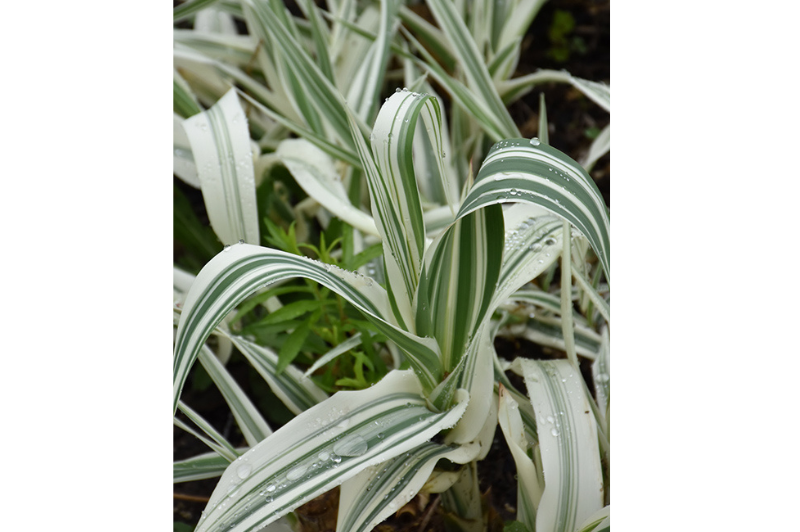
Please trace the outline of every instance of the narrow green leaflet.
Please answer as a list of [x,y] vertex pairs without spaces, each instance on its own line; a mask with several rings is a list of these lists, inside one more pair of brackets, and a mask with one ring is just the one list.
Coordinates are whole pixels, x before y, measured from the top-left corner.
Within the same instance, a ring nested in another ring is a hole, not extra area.
[[341,355],[352,349],[357,347],[362,344],[362,338],[361,333],[357,333],[332,349],[318,359],[304,374],[305,377],[312,375],[316,370],[322,367]]
[[238,532],[258,529],[272,522],[293,509],[353,477],[368,467],[385,462],[417,447],[441,431],[453,426],[463,414],[468,399],[467,392],[461,392],[457,406],[446,412],[434,413],[427,409],[420,384],[413,371],[394,371],[370,389],[353,392],[339,392],[324,402],[301,414],[231,464],[222,476],[210,499],[204,515],[197,527],[197,532],[227,531]]
[[518,482],[517,509],[516,519],[526,525],[529,530],[536,530],[536,513],[542,496],[543,488],[540,482],[534,462],[528,454],[530,445],[529,440],[526,436],[519,404],[501,383],[499,388],[498,421],[515,463]]
[[379,236],[378,230],[372,217],[351,204],[333,161],[329,155],[306,140],[302,139],[286,139],[281,142],[276,153],[282,162],[305,192],[333,214],[364,233]]
[[536,532],[554,532],[573,531],[591,515],[603,507],[603,482],[596,425],[590,405],[585,395],[579,371],[567,360],[544,361],[518,358],[513,363],[512,368],[524,377],[537,419],[539,443],[545,483],[536,517]]
[[439,459],[447,459],[455,463],[463,464],[474,459],[478,451],[478,444],[452,447],[431,442],[426,442],[386,462],[368,468],[342,484],[337,524],[337,531],[360,532],[368,532],[412,499],[423,488]]
[[198,275],[185,301],[175,343],[173,374],[175,409],[188,372],[206,338],[223,317],[253,292],[274,282],[295,277],[303,277],[316,281],[333,290],[354,305],[375,325],[378,330],[402,349],[427,390],[432,390],[442,374],[435,340],[420,338],[389,323],[391,314],[389,298],[385,290],[370,278],[332,266],[277,250],[240,243],[226,248],[207,264]]
[[[173,482],[178,483],[220,477],[231,462],[216,452],[209,452],[185,460],[175,461],[173,464]],[[237,449],[237,454],[244,454],[248,449],[245,448],[241,449]]]
[[579,164],[561,152],[535,139],[511,139],[499,142],[492,147],[478,174],[475,183],[462,204],[459,217],[487,205],[504,202],[523,202],[536,204],[556,214],[570,223],[586,237],[599,259],[610,282],[609,236],[610,226],[608,210],[596,184]]
[[255,244],[259,244],[259,232],[251,144],[246,118],[238,100],[235,90],[231,90],[210,109],[186,120],[183,125],[191,144],[206,207],[211,225],[223,244],[229,245],[241,240]]
[[240,387],[213,353],[207,346],[203,346],[197,357],[219,390],[229,407],[248,445],[253,446],[273,432],[266,421]]

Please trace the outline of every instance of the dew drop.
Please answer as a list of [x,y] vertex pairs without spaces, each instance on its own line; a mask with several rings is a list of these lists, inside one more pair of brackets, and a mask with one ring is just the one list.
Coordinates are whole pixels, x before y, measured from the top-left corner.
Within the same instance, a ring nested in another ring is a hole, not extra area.
[[552,435],[556,437],[559,436],[560,433],[558,429],[554,427],[550,431]]
[[272,493],[270,492],[274,492],[276,490],[276,486],[273,484],[271,484],[266,487],[266,491]]
[[556,242],[557,241],[553,238],[547,238],[545,241],[545,245],[550,246],[555,244]]
[[535,243],[530,246],[530,250],[536,252],[541,251],[542,247],[543,246],[539,243]]
[[546,421],[552,424],[553,424],[555,420],[554,419],[552,416],[547,416]]
[[330,457],[330,453],[327,452],[327,451],[323,451],[318,454],[318,458],[322,461],[326,461]]
[[596,380],[601,383],[605,383],[609,381],[610,379],[609,375],[606,373],[601,373],[597,375]]
[[237,469],[237,474],[239,478],[244,479],[248,477],[251,471],[251,466],[248,464],[241,464]]
[[308,466],[304,464],[300,464],[288,472],[286,476],[287,480],[293,481],[298,479],[303,476],[303,474],[308,470]]
[[350,435],[339,441],[334,446],[333,451],[337,454],[343,456],[359,456],[365,453],[369,446],[364,438],[358,435]]
[[343,459],[339,456],[335,454],[332,454],[330,458],[332,459],[330,460],[336,464],[339,464],[342,460]]
[[530,144],[534,146],[536,146],[540,145],[540,142],[538,138],[535,137],[530,140]]

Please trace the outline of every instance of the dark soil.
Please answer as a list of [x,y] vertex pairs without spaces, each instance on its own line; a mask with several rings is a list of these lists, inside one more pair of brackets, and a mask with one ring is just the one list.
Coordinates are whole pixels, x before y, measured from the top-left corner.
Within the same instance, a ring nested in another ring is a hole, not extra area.
[[[610,83],[609,2],[589,0],[554,0],[545,4],[534,21],[523,43],[523,52],[516,76],[542,69],[567,69],[571,74],[585,79]],[[546,101],[550,144],[576,159],[582,158],[592,141],[590,135],[608,125],[610,115],[569,85],[554,83],[540,86],[511,106],[511,112],[524,137],[538,136],[539,93],[544,93]],[[503,522],[514,519],[517,487],[515,467],[501,432],[497,430],[492,448],[486,459],[479,463],[480,486],[490,515],[490,531],[501,531]],[[202,378],[192,374],[181,398],[209,421],[235,445],[245,444],[222,397],[213,385],[203,388]],[[445,531],[439,499],[435,496],[417,497],[375,530],[379,532],[397,531],[436,532]],[[216,483],[216,479],[174,485],[174,521],[195,526]],[[334,531],[338,489],[297,509],[305,530]],[[521,356],[536,358],[563,358],[565,354],[524,341],[498,338],[495,343],[499,355],[508,360]],[[566,38],[570,44],[569,58],[562,62],[551,52],[559,46],[551,40],[548,31],[560,11],[570,13],[576,22]],[[205,445],[180,429],[174,428],[174,459],[179,460],[207,452]],[[610,160],[607,154],[596,163],[591,173],[606,201],[610,206]],[[229,368],[245,390],[254,398],[247,363],[233,359]],[[205,215],[201,197],[195,197],[196,191],[175,180],[196,207],[201,220]],[[592,382],[587,366],[581,368],[588,383]],[[523,392],[524,384],[518,379],[514,384]],[[270,418],[273,430],[281,424]]]

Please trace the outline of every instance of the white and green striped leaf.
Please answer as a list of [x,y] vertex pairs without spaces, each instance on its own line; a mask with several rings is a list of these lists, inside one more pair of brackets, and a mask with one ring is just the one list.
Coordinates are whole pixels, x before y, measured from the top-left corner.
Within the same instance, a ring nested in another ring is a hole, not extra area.
[[324,22],[316,3],[311,0],[302,0],[297,3],[310,25],[311,35],[316,55],[317,63],[325,77],[332,81],[334,78],[331,64],[331,60],[328,53],[330,42],[330,34],[329,29]]
[[602,342],[599,351],[598,356],[592,365],[592,373],[596,394],[599,413],[605,424],[608,429],[609,418],[608,420],[610,397],[610,358],[609,335],[608,327],[604,326],[601,331]]
[[198,275],[185,301],[175,343],[173,374],[175,409],[188,372],[200,348],[216,325],[232,310],[253,292],[274,282],[295,277],[304,277],[318,282],[344,297],[365,315],[378,330],[402,349],[428,392],[438,383],[441,373],[437,344],[434,340],[417,337],[393,324],[389,298],[385,290],[370,278],[329,265],[280,251],[241,243],[227,247],[208,263]]
[[398,22],[397,16],[398,0],[385,0],[380,3],[380,22],[376,39],[367,52],[366,56],[360,58],[360,66],[349,87],[346,99],[357,116],[366,122],[372,119],[386,72],[386,67],[390,57],[390,45],[395,33]]
[[561,277],[560,288],[562,335],[565,345],[565,350],[568,359],[575,367],[579,367],[579,362],[577,358],[575,346],[575,330],[573,320],[572,288],[571,227],[568,221],[564,221],[562,231],[563,237],[567,244],[562,247],[562,254],[560,263]]
[[499,424],[515,463],[518,483],[517,508],[516,519],[526,525],[529,530],[536,530],[536,515],[542,495],[543,487],[540,482],[533,459],[529,456],[530,444],[528,437],[526,437],[522,417],[520,413],[520,404],[501,383],[499,390],[498,419]]
[[[227,459],[216,452],[205,453],[188,459],[173,462],[173,482],[177,483],[220,477],[231,462]],[[248,450],[246,448],[237,450],[237,454],[242,454]]]
[[603,494],[604,490],[596,426],[590,405],[584,393],[581,374],[568,360],[545,361],[517,358],[512,365],[513,369],[524,377],[532,405],[536,415],[540,451],[545,483],[536,517],[536,532],[556,532],[573,531],[590,516],[603,507]]
[[475,42],[452,2],[448,0],[429,0],[428,5],[442,30],[450,42],[453,51],[466,76],[467,84],[475,95],[499,122],[501,127],[500,132],[504,138],[519,137],[519,132],[505,105],[502,101]]
[[230,335],[231,340],[237,348],[264,379],[272,391],[292,413],[297,414],[318,404],[327,399],[328,395],[298,369],[290,364],[282,371],[278,372],[279,359],[278,355],[270,349],[250,341],[240,336]]
[[452,462],[462,464],[474,459],[478,451],[478,444],[452,447],[431,442],[426,442],[386,462],[368,468],[342,484],[340,498],[337,526],[337,531],[360,532],[368,532],[412,499],[425,485],[439,459],[447,459]]
[[319,135],[303,126],[297,124],[265,106],[253,98],[243,93],[239,93],[247,102],[278,123],[309,142],[331,156],[352,165],[357,168],[361,168],[361,163],[355,151],[341,147],[331,142],[326,137]]
[[554,82],[567,83],[573,86],[606,111],[610,112],[610,87],[602,83],[594,82],[573,76],[566,71],[540,70],[533,73],[510,80],[497,83],[498,91],[506,105],[512,103],[529,92],[535,85]]
[[495,50],[500,50],[524,36],[534,18],[546,0],[507,0],[506,2],[495,2],[493,42]]
[[433,392],[430,397],[432,403],[439,408],[444,408],[452,404],[459,389],[467,390],[472,398],[464,416],[456,427],[446,436],[445,443],[465,444],[479,438],[487,419],[492,402],[493,374],[492,370],[493,358],[493,338],[489,333],[490,320],[484,320],[467,346],[464,353],[455,369]]
[[198,33],[230,35],[236,36],[238,33],[235,23],[231,14],[216,7],[211,7],[199,11],[195,17],[194,26],[194,31]]
[[336,216],[365,233],[379,236],[378,230],[372,217],[352,205],[332,159],[323,151],[304,139],[286,139],[281,142],[276,153],[281,162],[285,165],[297,182],[307,194]]
[[486,528],[483,517],[480,488],[477,476],[477,462],[470,462],[458,472],[458,476],[452,486],[441,494],[442,505],[445,510],[445,520],[452,523],[462,532],[485,532]]
[[188,84],[176,69],[173,69],[173,103],[174,113],[184,118],[187,118],[202,111],[202,109]]
[[251,145],[246,118],[234,90],[231,90],[209,110],[187,119],[183,124],[190,141],[207,211],[212,228],[223,243],[229,245],[241,240],[255,244],[259,243],[258,217],[255,198],[255,186]]
[[233,531],[240,532],[265,526],[302,504],[339,485],[371,466],[383,463],[421,445],[443,430],[452,427],[463,414],[468,398],[466,391],[461,393],[457,405],[447,412],[433,413],[425,405],[420,384],[413,371],[393,371],[379,383],[369,389],[353,392],[339,392],[324,402],[299,415],[230,465],[222,476],[210,499],[204,516],[198,524],[197,532]]
[[173,34],[173,42],[189,47],[210,58],[241,68],[248,68],[252,61],[253,55],[256,50],[256,43],[251,36],[232,34],[209,33],[190,30],[174,29]]
[[[509,330],[512,337],[520,337],[540,345],[554,348],[566,352],[566,344],[563,334],[563,323],[560,317],[552,316],[541,316],[537,314],[527,322]],[[595,360],[600,347],[601,340],[599,335],[591,329],[586,326],[575,324],[575,353],[590,360]]]
[[535,139],[510,139],[495,144],[484,162],[473,186],[461,206],[459,216],[491,204],[505,202],[520,202],[536,204],[568,221],[587,238],[610,280],[609,237],[610,226],[608,210],[595,183],[578,163],[559,151]]
[[[373,216],[382,240],[390,294],[396,307],[395,315],[401,325],[413,331],[412,302],[420,277],[425,243],[425,230],[412,156],[413,137],[417,121],[421,116],[425,125],[430,131],[429,136],[437,153],[443,153],[439,131],[441,124],[441,111],[437,100],[427,96],[400,90],[392,95],[381,108],[371,137],[372,151],[368,150],[351,114],[351,125],[353,136],[369,185]],[[446,175],[442,162],[439,158],[440,175]]]
[[190,143],[183,126],[184,119],[179,115],[174,113],[173,116],[173,173],[186,183],[197,189],[201,189],[201,183],[199,179],[197,170],[192,152]]
[[[267,42],[271,42],[278,61],[281,81],[287,84],[287,92],[297,112],[305,119],[311,130],[318,134],[325,133],[332,136],[347,147],[352,147],[346,109],[342,95],[298,41],[291,31],[292,25],[287,25],[283,21],[287,16],[285,6],[272,2],[257,2],[253,0],[244,0],[243,5],[249,29]],[[321,131],[318,124],[324,125]]]
[[190,0],[185,2],[174,8],[173,13],[173,22],[178,22],[191,16],[203,9],[207,8],[219,0]]
[[591,283],[577,269],[573,269],[572,273],[577,285],[588,297],[603,318],[610,323],[610,305],[597,291]]
[[500,273],[503,253],[503,222],[502,209],[498,206],[490,206],[461,217],[433,242],[425,254],[425,262],[415,299],[417,335],[435,337],[440,347],[444,370],[450,374],[459,363],[468,345],[489,310]]
[[606,505],[588,518],[576,529],[576,532],[610,532],[610,506]]
[[591,169],[598,160],[610,151],[610,124],[606,126],[594,140],[590,146],[589,150],[582,162],[582,164],[587,171],[590,171]]
[[205,419],[187,405],[179,401],[178,408],[184,414],[202,431],[202,434],[197,432],[187,424],[176,417],[173,418],[173,424],[195,436],[213,450],[229,461],[235,460],[239,455],[232,445]]
[[213,353],[210,348],[204,346],[199,353],[198,359],[217,387],[228,405],[248,445],[253,446],[273,432],[266,421],[261,415],[255,406]]
[[498,283],[498,288],[494,295],[492,310],[526,284],[549,268],[561,254],[562,244],[562,222],[558,217],[551,215],[536,205],[526,204],[516,204],[503,211],[506,227],[503,254],[503,261]]
[[[424,59],[412,58],[420,67],[425,69],[430,75],[435,80],[449,93],[455,103],[465,111],[467,115],[476,121],[480,126],[492,139],[496,141],[516,134],[508,135],[506,126],[501,118],[493,112],[492,107],[458,79],[452,77],[440,66],[429,52],[405,29],[401,27],[401,32],[409,40]],[[458,146],[455,136],[459,133],[460,128],[453,126],[454,146]]]
[[455,65],[455,59],[450,42],[448,40],[441,30],[416,13],[406,6],[401,6],[398,13],[404,24],[417,35],[420,41],[440,59],[445,68],[452,70]]

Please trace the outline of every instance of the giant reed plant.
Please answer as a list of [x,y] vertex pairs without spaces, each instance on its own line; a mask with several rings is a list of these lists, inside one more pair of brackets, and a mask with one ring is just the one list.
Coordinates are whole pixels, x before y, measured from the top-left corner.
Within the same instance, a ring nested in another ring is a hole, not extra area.
[[[354,2],[332,3],[331,28],[313,3],[301,2],[307,21],[302,25],[277,3],[246,1],[235,5],[265,47],[236,56],[242,65],[256,57],[272,87],[260,84],[242,70],[183,45],[197,36],[176,38],[176,59],[211,68],[206,82],[193,81],[211,97],[224,79],[234,80],[246,90],[230,93],[202,113],[195,93],[176,71],[176,100],[192,119],[175,121],[187,134],[182,155],[188,177],[200,181],[212,225],[226,247],[194,279],[177,274],[173,412],[182,411],[202,430],[196,433],[215,453],[175,463],[175,481],[221,476],[197,530],[254,530],[268,526],[300,505],[337,486],[342,486],[337,530],[370,530],[424,488],[439,491],[458,529],[483,530],[474,464],[487,455],[499,423],[519,470],[518,521],[532,531],[600,530],[607,519],[608,393],[608,331],[589,325],[610,320],[607,300],[597,290],[601,280],[610,281],[608,209],[583,166],[547,144],[547,138],[521,139],[506,110],[494,75],[512,70],[498,56],[488,64],[473,38],[477,30],[483,50],[514,55],[492,29],[473,26],[472,33],[453,3],[429,1],[440,27],[425,26],[393,2],[381,2],[374,33],[357,27]],[[297,277],[313,280],[342,296],[396,348],[395,369],[371,389],[328,395],[292,365],[280,372],[276,353],[230,331],[224,319],[254,292]],[[280,160],[313,198],[364,237],[378,237],[383,250],[383,276],[379,279],[259,245],[257,210],[252,196],[255,159],[241,100],[261,114],[249,127],[261,131],[261,143],[276,150],[263,156]],[[296,417],[274,433],[205,342],[212,334],[237,347]],[[250,448],[236,449],[179,398],[194,361],[199,360],[227,400]],[[538,307],[524,333],[546,339],[567,352],[565,361],[501,360],[492,348],[495,335],[514,320],[513,306]],[[451,92],[459,119],[449,125],[424,75],[409,85],[429,92],[399,89],[383,103],[372,128],[367,127],[391,50],[406,62],[406,76],[421,66]],[[463,69],[462,80],[451,76],[407,33],[407,42],[397,36],[398,11],[421,38],[438,42]],[[335,61],[337,33],[360,34],[369,60],[357,65]],[[534,288],[528,281],[551,271],[560,259],[560,296]],[[363,176],[368,185],[371,216],[347,192]],[[580,372],[578,356],[594,359],[596,402]],[[466,160],[481,152],[486,138],[496,140],[474,178]],[[525,378],[527,395],[514,388],[504,373],[509,368]],[[345,88],[342,69],[361,81]],[[302,138],[279,140],[279,129],[292,131]],[[242,39],[216,39],[235,51]],[[424,60],[412,55],[404,42],[418,47]]]

